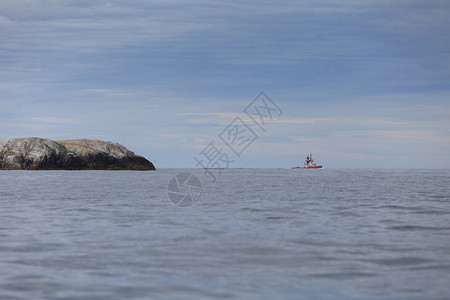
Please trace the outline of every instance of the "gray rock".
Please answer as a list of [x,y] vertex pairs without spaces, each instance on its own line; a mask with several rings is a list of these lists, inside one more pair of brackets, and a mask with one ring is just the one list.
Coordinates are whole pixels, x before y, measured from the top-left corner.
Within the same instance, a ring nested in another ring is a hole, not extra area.
[[47,139],[32,137],[34,138],[21,138],[8,140],[0,143],[0,169],[21,170],[83,169],[96,170],[155,170],[154,165],[142,156],[138,156],[121,145],[114,143],[96,140],[77,140],[55,141]]

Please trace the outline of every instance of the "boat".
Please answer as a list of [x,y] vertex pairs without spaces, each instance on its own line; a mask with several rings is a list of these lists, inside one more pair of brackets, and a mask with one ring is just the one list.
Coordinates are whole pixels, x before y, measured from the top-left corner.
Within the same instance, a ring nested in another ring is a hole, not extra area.
[[320,164],[319,166],[315,163],[314,162],[313,158],[311,153],[310,155],[308,155],[304,163],[304,166],[302,167],[298,166],[294,167],[291,167],[291,169],[319,169],[323,167]]

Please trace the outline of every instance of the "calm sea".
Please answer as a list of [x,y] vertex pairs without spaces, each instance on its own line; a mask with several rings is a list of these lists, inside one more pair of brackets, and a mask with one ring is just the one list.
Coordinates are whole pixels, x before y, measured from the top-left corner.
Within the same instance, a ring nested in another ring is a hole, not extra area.
[[[102,171],[0,171],[0,299],[285,299],[450,299],[450,170],[336,170],[238,169],[222,170],[217,182],[211,184],[201,171],[168,169],[154,172]],[[169,180],[180,172],[193,172],[201,181],[203,193],[195,206],[183,208],[174,205],[168,200],[167,188]]]

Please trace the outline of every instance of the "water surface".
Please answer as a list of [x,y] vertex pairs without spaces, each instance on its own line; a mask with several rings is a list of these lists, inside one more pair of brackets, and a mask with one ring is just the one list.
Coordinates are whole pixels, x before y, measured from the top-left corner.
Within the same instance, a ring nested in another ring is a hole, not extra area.
[[[217,182],[211,184],[200,170],[170,170],[151,172],[105,171],[0,171],[0,299],[450,299],[450,170],[330,170],[240,169],[222,170]],[[174,175],[185,171],[195,173],[202,181],[203,194],[196,206],[179,209],[167,200],[167,183]]]

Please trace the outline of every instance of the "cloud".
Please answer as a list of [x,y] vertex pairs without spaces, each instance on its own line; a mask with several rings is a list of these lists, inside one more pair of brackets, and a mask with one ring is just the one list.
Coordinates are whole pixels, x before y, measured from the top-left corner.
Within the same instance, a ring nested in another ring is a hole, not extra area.
[[[181,35],[194,31],[209,29],[212,24],[198,21],[195,11],[195,5],[187,9],[162,3],[155,3],[148,5],[135,1],[134,6],[129,2],[118,1],[113,4],[105,5],[99,2],[93,2],[89,4],[85,2],[78,4],[65,2],[43,1],[30,2],[17,0],[13,5],[10,1],[0,5],[0,10],[16,23],[8,34],[4,34],[3,41],[3,48],[11,51],[21,49],[25,46],[30,51],[56,51],[74,53],[85,53],[100,52],[106,49],[116,47],[146,45],[153,42],[177,39]],[[181,13],[184,17],[183,22],[178,18]],[[6,16],[0,20],[9,20]]]
[[228,113],[212,112],[210,113],[180,113],[176,115],[189,118],[184,119],[184,123],[195,124],[208,124],[223,125],[225,126],[232,122],[232,120],[238,116],[243,117],[245,123],[251,122],[251,119],[247,118],[241,113]]
[[420,143],[424,143],[447,144],[450,148],[450,136],[444,135],[438,132],[430,130],[350,130],[337,133],[333,133],[334,137],[343,139],[346,138],[361,138],[361,137],[369,139],[380,138],[391,141],[393,140],[395,141],[402,142],[399,140],[406,140],[412,142]]
[[3,27],[9,26],[13,25],[13,22],[6,17],[1,15],[0,13],[0,28]]
[[49,129],[53,127],[47,124],[28,123],[20,122],[12,122],[10,123],[0,123],[0,127],[13,128],[21,128],[29,130],[30,134],[32,132],[37,132]]
[[38,123],[57,124],[69,124],[80,123],[83,121],[77,119],[60,117],[29,117],[31,118],[27,118],[27,120],[32,121]]
[[[209,113],[180,113],[176,115],[190,118],[183,120],[187,123],[194,124],[206,124],[227,125],[233,121],[235,117],[240,117],[243,122],[249,126],[256,126],[253,120],[243,113],[228,113],[213,112]],[[333,120],[330,118],[297,118],[293,119],[285,118],[275,118],[271,120],[266,120],[268,124],[289,124],[293,125],[298,124],[308,124],[322,122],[329,122]]]

